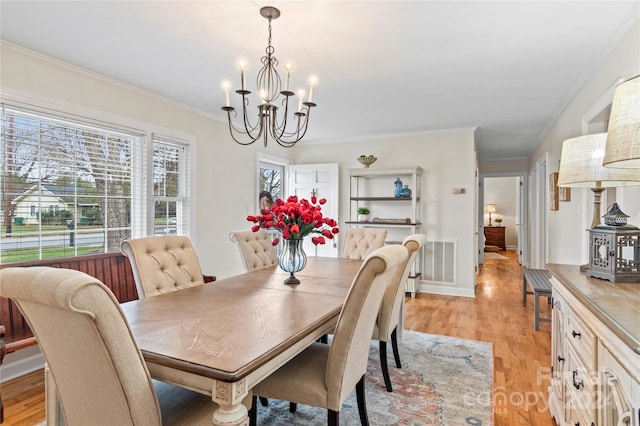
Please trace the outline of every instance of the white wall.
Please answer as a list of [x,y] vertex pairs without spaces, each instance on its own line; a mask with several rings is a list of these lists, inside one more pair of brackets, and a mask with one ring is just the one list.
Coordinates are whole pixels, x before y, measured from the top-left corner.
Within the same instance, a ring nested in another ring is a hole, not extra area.
[[[488,177],[484,179],[484,204],[495,204],[497,212],[491,215],[493,226],[498,224],[493,220],[497,217],[501,217],[503,221],[500,226],[506,226],[505,233],[505,243],[509,249],[516,249],[518,245],[518,233],[516,225],[517,221],[517,198],[519,177]],[[484,213],[484,224],[488,225],[488,213]]]
[[[298,163],[338,162],[343,167],[363,167],[355,159],[362,154],[374,154],[380,159],[371,167],[392,167],[419,165],[425,168],[422,199],[424,230],[431,240],[452,239],[458,241],[457,285],[465,295],[472,295],[475,282],[473,247],[475,145],[474,129],[413,135],[328,145],[300,144],[290,151],[271,143],[266,150],[259,143],[249,147],[237,145],[229,137],[225,124],[203,113],[161,97],[7,43],[1,42],[0,49],[2,80],[1,90],[5,97],[32,98],[34,102],[44,101],[61,109],[82,112],[89,111],[97,116],[105,116],[132,126],[141,123],[192,135],[196,138],[193,189],[195,204],[191,236],[198,252],[205,272],[222,278],[240,272],[241,266],[227,234],[232,230],[249,228],[245,218],[255,208],[256,150],[262,151],[274,156],[291,159]],[[342,180],[341,220],[347,217],[346,181]],[[452,195],[453,187],[466,188],[466,194]]]
[[[340,221],[346,220],[348,216],[348,176],[343,170],[350,168],[358,168],[363,166],[355,159],[361,155],[373,155],[379,158],[371,168],[391,168],[420,166],[424,169],[421,194],[423,231],[430,240],[455,240],[457,245],[456,286],[441,288],[422,288],[430,291],[455,295],[473,296],[475,284],[474,230],[474,216],[475,212],[474,199],[476,193],[475,176],[475,145],[473,128],[452,132],[438,132],[349,142],[345,141],[338,144],[299,144],[295,149],[295,162],[299,164],[308,163],[339,162],[341,178],[340,194],[341,192]],[[465,188],[466,193],[458,195],[453,194],[453,188]]]
[[[241,264],[227,233],[233,230],[248,229],[250,224],[245,219],[248,213],[253,214],[256,206],[256,151],[260,150],[279,157],[290,158],[294,152],[272,144],[266,149],[259,142],[248,147],[239,145],[231,140],[225,123],[217,121],[203,113],[141,90],[5,43],[0,43],[1,89],[4,94],[34,97],[37,102],[43,98],[65,109],[69,106],[87,108],[99,114],[131,120],[196,136],[194,175],[192,188],[195,202],[193,211],[191,237],[198,253],[205,273],[221,278],[241,272]],[[217,101],[217,91],[212,87],[211,97]]]
[[[451,239],[458,241],[456,286],[434,290],[445,294],[473,296],[475,287],[474,252],[475,143],[473,130],[466,130],[354,142],[337,145],[300,145],[290,151],[271,143],[266,149],[258,143],[248,147],[238,145],[230,139],[226,125],[201,112],[141,90],[0,41],[0,69],[2,77],[0,91],[4,99],[28,99],[37,104],[43,103],[62,110],[98,117],[110,117],[115,122],[136,127],[140,123],[193,136],[196,141],[194,155],[195,163],[192,189],[194,197],[191,237],[198,253],[204,272],[221,278],[239,273],[242,269],[236,252],[228,238],[229,231],[250,228],[245,216],[253,213],[256,205],[256,153],[261,152],[302,163],[338,162],[342,168],[362,167],[355,159],[362,154],[374,154],[380,159],[373,167],[422,166],[425,170],[422,187],[423,228],[430,240]],[[7,373],[16,362],[23,366],[24,350],[7,358],[2,370]],[[346,181],[341,178],[341,221],[347,218]],[[466,194],[452,195],[453,187],[466,189]],[[218,96],[212,88],[212,98]]]
[[[621,78],[626,79],[640,74],[640,4],[636,4],[635,10],[630,15],[627,24],[620,28],[620,33],[610,41],[612,46],[607,53],[588,75],[587,79],[547,134],[529,160],[530,167],[548,152],[548,173],[558,171],[558,167],[563,141],[583,134],[582,116]],[[549,240],[547,258],[550,263],[583,264],[588,262],[588,234],[586,230],[590,225],[593,211],[593,196],[591,191],[587,189],[571,188],[571,201],[559,203],[559,211],[547,211],[547,221],[549,232]],[[617,199],[622,210],[630,215],[629,223],[640,225],[640,187],[617,189]],[[607,200],[602,201],[602,215],[606,212]]]
[[[379,159],[372,167],[422,166],[425,170],[423,177],[423,228],[431,240],[452,239],[458,241],[457,284],[464,295],[472,295],[475,282],[472,252],[474,184],[473,180],[475,151],[474,129],[451,132],[433,132],[429,134],[334,144],[299,144],[290,151],[271,143],[266,150],[258,143],[249,147],[237,145],[230,138],[225,124],[194,110],[140,90],[6,44],[2,44],[2,91],[46,99],[62,105],[87,108],[101,114],[134,120],[194,135],[196,139],[194,194],[194,226],[191,235],[205,272],[222,278],[242,271],[240,263],[228,237],[229,231],[250,228],[245,216],[255,213],[256,148],[271,155],[292,159],[297,163],[338,163],[347,167],[363,167],[355,158],[364,153],[376,155]],[[348,183],[342,178],[340,221],[346,220],[348,205]],[[452,195],[453,187],[465,187],[468,193],[461,195]]]

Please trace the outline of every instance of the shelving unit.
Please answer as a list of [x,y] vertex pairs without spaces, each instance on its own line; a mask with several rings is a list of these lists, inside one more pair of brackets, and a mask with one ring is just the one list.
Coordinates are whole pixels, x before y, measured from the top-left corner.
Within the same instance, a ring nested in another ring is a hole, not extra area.
[[[348,169],[349,177],[349,220],[345,222],[348,227],[382,227],[387,229],[387,243],[401,243],[406,236],[417,233],[421,233],[421,206],[420,201],[422,168],[418,166],[410,168],[400,168],[378,169],[371,168],[353,169]],[[413,298],[418,291],[418,283],[420,279],[423,262],[422,252],[418,254],[405,288],[405,291],[410,293]],[[411,197],[393,197],[394,183],[397,178],[401,179],[403,183],[408,185],[412,192]],[[365,222],[357,220],[357,208],[366,206],[371,210],[369,220]]]

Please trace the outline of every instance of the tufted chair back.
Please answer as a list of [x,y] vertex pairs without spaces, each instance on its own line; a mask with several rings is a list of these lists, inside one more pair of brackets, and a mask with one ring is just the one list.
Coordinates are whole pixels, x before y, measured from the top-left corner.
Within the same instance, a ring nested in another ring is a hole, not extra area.
[[[217,406],[208,396],[152,379],[125,316],[113,294],[102,282],[80,271],[47,267],[12,267],[0,269],[0,296],[13,299],[26,319],[38,342],[51,373],[66,425],[179,426],[211,425],[212,415]],[[250,400],[245,400],[245,406],[250,407]]]
[[154,236],[135,239],[131,239],[123,242],[121,248],[122,253],[130,259],[139,298],[149,297],[181,289],[204,284],[204,278],[198,258],[189,238],[185,236]]
[[373,339],[387,341],[391,338],[391,333],[395,330],[399,323],[405,286],[407,280],[418,252],[427,241],[426,235],[422,234],[414,234],[404,238],[403,245],[408,249],[409,257],[401,273],[395,281],[390,282],[385,293],[376,325],[373,336]]
[[229,234],[229,238],[236,246],[240,255],[245,272],[247,272],[271,266],[276,265],[278,261],[276,251],[272,244],[271,236],[263,229],[256,232],[251,230],[243,231],[234,231]]
[[386,229],[368,228],[350,228],[347,232],[344,243],[341,257],[353,259],[364,259],[371,253],[384,245],[387,233]]

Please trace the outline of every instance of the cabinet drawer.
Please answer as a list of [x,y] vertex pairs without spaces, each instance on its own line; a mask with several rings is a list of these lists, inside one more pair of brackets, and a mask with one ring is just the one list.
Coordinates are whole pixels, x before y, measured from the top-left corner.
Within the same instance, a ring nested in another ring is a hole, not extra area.
[[[597,376],[594,370],[586,366],[583,362],[577,355],[573,347],[569,346],[567,349],[567,367],[565,380],[567,392],[567,399],[571,402],[570,415],[573,424],[579,423],[589,425],[596,420],[596,402]],[[579,414],[579,418],[574,419],[576,413]]]
[[576,352],[582,359],[587,367],[592,370],[596,368],[595,364],[596,340],[593,333],[577,316],[570,308],[567,317],[567,321],[566,338],[570,346],[574,348]]

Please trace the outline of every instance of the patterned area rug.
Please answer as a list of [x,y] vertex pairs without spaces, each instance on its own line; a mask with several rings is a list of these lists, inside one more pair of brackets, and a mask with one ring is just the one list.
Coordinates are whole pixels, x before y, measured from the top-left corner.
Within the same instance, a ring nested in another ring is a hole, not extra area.
[[[388,360],[394,392],[386,392],[379,365],[378,342],[372,342],[368,372],[366,378],[366,400],[370,425],[419,425],[484,426],[492,424],[493,353],[491,344],[475,341],[408,331],[404,331],[400,351],[401,360],[403,365],[401,369],[396,369],[390,342],[388,346]],[[258,425],[274,425],[325,426],[327,419],[325,410],[299,404],[296,413],[289,413],[289,403],[270,399],[268,408],[258,404]],[[360,425],[355,394],[354,390],[343,405],[340,415],[340,423],[349,426]]]
[[487,259],[492,259],[507,260],[510,258],[497,253],[489,252],[488,252],[484,254],[484,258]]

